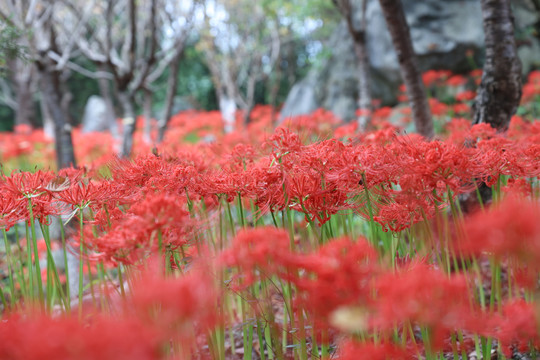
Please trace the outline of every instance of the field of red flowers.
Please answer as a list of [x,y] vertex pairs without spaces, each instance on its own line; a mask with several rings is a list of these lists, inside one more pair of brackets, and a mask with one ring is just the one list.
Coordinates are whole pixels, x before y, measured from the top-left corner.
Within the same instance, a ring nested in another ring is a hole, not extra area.
[[0,221],[4,239],[0,251],[0,359],[430,359],[536,359],[540,352],[540,305],[538,276],[540,272],[540,121],[540,73],[532,73],[525,86],[522,105],[506,133],[498,133],[487,124],[472,125],[468,118],[479,73],[461,76],[435,70],[424,74],[438,133],[431,142],[411,133],[408,107],[377,108],[372,116],[373,130],[358,134],[355,123],[344,124],[324,110],[287,120],[274,129],[271,108],[257,107],[249,124],[225,135],[219,112],[184,112],[174,117],[164,142],[155,148],[137,135],[132,160],[114,158],[115,140],[106,134],[75,134],[75,151],[81,168],[52,171],[53,147],[41,132],[24,129],[0,136],[4,174],[0,180]]

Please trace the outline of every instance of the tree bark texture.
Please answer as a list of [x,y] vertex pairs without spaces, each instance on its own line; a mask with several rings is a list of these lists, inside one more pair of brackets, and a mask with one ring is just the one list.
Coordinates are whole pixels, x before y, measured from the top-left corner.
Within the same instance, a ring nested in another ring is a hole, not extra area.
[[400,67],[400,72],[406,87],[414,121],[417,132],[429,139],[434,136],[433,121],[419,69],[410,34],[410,30],[406,20],[401,0],[379,0],[396,53]]
[[118,127],[116,122],[116,118],[114,106],[112,99],[113,99],[113,96],[109,86],[109,80],[102,78],[98,79],[98,83],[101,95],[105,101],[107,113],[106,117],[107,116],[109,124],[109,129],[114,138],[119,138],[119,134]]
[[17,107],[15,123],[17,125],[30,125],[34,124],[35,112],[35,105],[31,88],[31,79],[20,79],[20,83],[19,80],[16,85],[16,96],[18,107]]
[[499,131],[504,131],[508,128],[511,117],[516,111],[520,101],[522,92],[521,63],[518,57],[514,34],[513,16],[509,0],[482,0],[481,4],[485,37],[486,56],[481,83],[478,89],[474,107],[474,123],[488,123]]
[[130,157],[133,146],[133,137],[135,130],[136,121],[134,108],[133,103],[133,99],[131,95],[126,91],[118,91],[118,99],[122,108],[123,112],[123,117],[122,121],[123,125],[122,136],[122,144],[120,153],[121,157]]
[[146,143],[149,144],[153,142],[152,135],[153,121],[152,116],[152,93],[150,89],[144,88],[143,91],[143,109],[144,125],[144,129],[143,138]]
[[354,18],[355,10],[350,0],[334,0],[334,2],[344,18],[347,25],[347,29],[353,40],[354,53],[356,55],[358,71],[358,106],[360,113],[357,118],[358,124],[358,129],[362,131],[366,130],[371,119],[371,93],[369,90],[369,64],[366,49],[366,12],[367,0],[362,0],[360,10],[361,14],[360,26],[356,27],[354,23]]
[[15,125],[26,125],[36,127],[36,104],[33,95],[36,91],[36,75],[34,66],[26,63],[19,59],[14,59],[8,62],[11,77],[14,87],[17,107],[16,105]]
[[158,126],[158,135],[157,142],[158,144],[163,141],[168,124],[172,115],[172,110],[176,93],[178,82],[179,63],[183,55],[183,51],[180,51],[171,63],[169,69],[170,73],[168,79],[166,96],[164,109],[162,117],[159,121]]
[[60,169],[76,165],[72,139],[72,125],[67,121],[67,117],[62,108],[61,101],[59,78],[59,74],[55,70],[43,63],[38,63],[38,69],[40,73],[40,78],[41,96],[44,98],[45,104],[48,109],[53,120],[55,141],[55,147],[57,158],[57,163],[58,169]]

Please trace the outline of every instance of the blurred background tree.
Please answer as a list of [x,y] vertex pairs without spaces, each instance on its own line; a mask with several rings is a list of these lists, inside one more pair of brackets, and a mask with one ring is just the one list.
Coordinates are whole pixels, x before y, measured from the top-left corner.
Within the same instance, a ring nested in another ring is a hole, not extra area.
[[7,105],[0,108],[0,131],[5,131],[12,130],[15,120],[15,115],[17,106],[17,102],[14,98],[9,84],[6,79],[9,74],[9,64],[15,61],[27,61],[26,47],[19,45],[18,39],[21,35],[18,30],[7,23],[0,20],[0,103]]
[[[122,154],[129,155],[134,124],[132,119],[141,114],[145,119],[146,142],[158,142],[162,139],[171,115],[184,109],[221,110],[232,128],[232,112],[242,109],[246,123],[255,104],[271,104],[275,109],[273,118],[277,122],[286,117],[311,112],[320,107],[330,110],[344,120],[358,119],[357,108],[371,108],[370,97],[385,105],[395,105],[401,80],[399,63],[388,32],[379,0],[196,0],[181,2],[170,0],[34,0],[6,0],[0,2],[0,63],[2,74],[0,81],[0,129],[10,130],[17,124],[44,127],[50,136],[67,127],[53,124],[81,125],[89,98],[99,95],[107,108],[108,120],[102,128],[123,139]],[[483,24],[478,21],[483,12],[479,1],[473,0],[454,2],[401,0],[421,70],[446,69],[462,74],[483,65],[485,44]],[[524,74],[540,66],[539,11],[538,1],[516,0],[510,5],[515,18],[516,52],[522,60]],[[354,40],[363,34],[363,60],[359,62]],[[124,118],[124,132],[117,126],[117,118]],[[159,130],[157,140],[149,137],[155,127]],[[43,85],[53,84],[54,92],[46,92]],[[16,54],[25,54],[27,61]],[[276,118],[281,109],[281,119]],[[45,81],[48,75],[53,81]]]

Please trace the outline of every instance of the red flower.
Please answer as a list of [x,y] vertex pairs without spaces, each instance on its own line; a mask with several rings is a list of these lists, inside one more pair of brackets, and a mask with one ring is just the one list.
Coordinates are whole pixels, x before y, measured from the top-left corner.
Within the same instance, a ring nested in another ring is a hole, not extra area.
[[372,289],[372,282],[374,278],[380,271],[377,253],[365,238],[361,238],[354,241],[346,237],[334,239],[313,253],[305,255],[298,254],[293,261],[293,266],[301,275],[297,277],[293,275],[291,280],[297,287],[304,307],[311,312],[319,319],[327,323],[329,315],[341,306],[364,306],[371,303]]
[[29,204],[29,199],[32,206],[32,213],[33,217],[39,219],[40,222],[47,223],[47,217],[51,215],[56,215],[60,214],[60,210],[52,201],[52,193],[54,190],[54,174],[50,172],[42,172],[40,170],[34,173],[26,172],[14,172],[8,177],[4,175],[0,181],[0,190],[9,197],[13,197],[13,200],[17,202],[19,207],[23,213],[23,216],[29,220],[30,213]]
[[512,357],[512,347],[517,345],[517,350],[521,352],[526,352],[530,351],[530,345],[536,348],[540,347],[540,342],[539,331],[540,325],[538,321],[539,318],[536,305],[526,303],[522,300],[518,300],[504,305],[502,309],[502,316],[495,315],[491,322],[491,328],[494,329],[490,335],[495,337],[500,341],[503,352],[508,358]]
[[349,340],[340,345],[339,350],[339,360],[390,360],[388,359],[397,360],[412,360],[417,358],[417,353],[408,349],[399,347],[395,345],[386,342],[377,344],[371,343],[361,343]]
[[441,348],[444,340],[449,333],[457,329],[465,329],[476,323],[476,318],[470,303],[470,294],[467,280],[464,276],[458,275],[449,276],[441,271],[423,264],[414,264],[411,268],[401,268],[397,273],[390,273],[377,279],[375,284],[376,296],[374,303],[371,323],[376,328],[391,330],[398,324],[409,322],[429,327],[433,332],[432,344],[434,348]]
[[163,264],[150,261],[148,268],[138,277],[133,279],[132,294],[126,305],[127,315],[137,317],[150,326],[159,328],[185,346],[192,346],[195,342],[197,334],[206,334],[222,321],[219,317],[216,310],[218,305],[219,294],[213,280],[209,275],[212,271],[201,264],[194,264],[190,272],[180,277],[173,276],[163,277]]
[[464,90],[466,91],[459,92],[455,97],[457,101],[461,102],[465,101],[469,101],[473,100],[476,96],[476,94],[474,91],[468,90]]
[[480,212],[468,218],[465,224],[464,232],[465,236],[459,243],[461,250],[469,254],[480,254],[485,252],[490,254],[500,261],[509,260],[518,265],[540,270],[540,221],[540,207],[539,202],[513,196],[509,196],[499,204],[493,205],[487,212]]
[[76,318],[60,318],[54,319],[43,316],[26,316],[20,315],[3,319],[0,323],[0,336],[3,340],[0,344],[0,358],[4,359],[21,360],[56,359],[60,360],[79,359],[85,360],[98,359],[110,360],[123,359],[152,360],[166,357],[162,350],[162,346],[166,343],[166,339],[162,338],[156,328],[152,328],[136,320],[125,318],[95,316],[89,324],[81,324]]
[[254,282],[259,274],[264,278],[269,277],[281,271],[282,266],[286,266],[290,263],[291,253],[289,249],[290,244],[289,237],[286,231],[270,227],[252,229],[240,231],[234,239],[232,245],[219,256],[219,263],[225,266],[234,266],[239,268],[243,274],[242,286],[249,286]]

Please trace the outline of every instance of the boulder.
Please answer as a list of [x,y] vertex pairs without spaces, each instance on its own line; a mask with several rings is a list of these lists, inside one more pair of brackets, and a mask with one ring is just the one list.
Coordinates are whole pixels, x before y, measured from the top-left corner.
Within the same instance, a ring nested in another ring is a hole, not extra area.
[[[482,66],[484,40],[480,2],[476,0],[402,0],[419,64],[422,71],[430,69],[447,69],[459,74],[471,70],[475,64]],[[293,87],[288,96],[282,110],[281,117],[285,117],[309,113],[320,107],[326,108],[345,120],[354,119],[358,93],[357,66],[351,37],[347,30],[346,26],[343,22],[336,29],[326,45],[331,54],[318,66],[311,69],[307,76]],[[379,99],[386,105],[395,104],[397,97],[397,89],[402,82],[397,59],[378,0],[368,0],[367,11],[366,44],[370,68],[370,85],[373,98]],[[533,25],[540,19],[529,0],[515,0],[513,4],[517,32]],[[537,65],[540,58],[540,46],[536,39],[532,39],[529,45],[520,49],[519,53],[524,64],[524,72]],[[356,6],[355,23],[359,24],[361,0],[353,0]]]
[[86,133],[89,132],[98,132],[105,131],[109,130],[110,126],[109,116],[107,113],[107,106],[105,100],[101,97],[96,95],[92,95],[88,99],[84,109],[84,113],[82,121],[82,132]]

